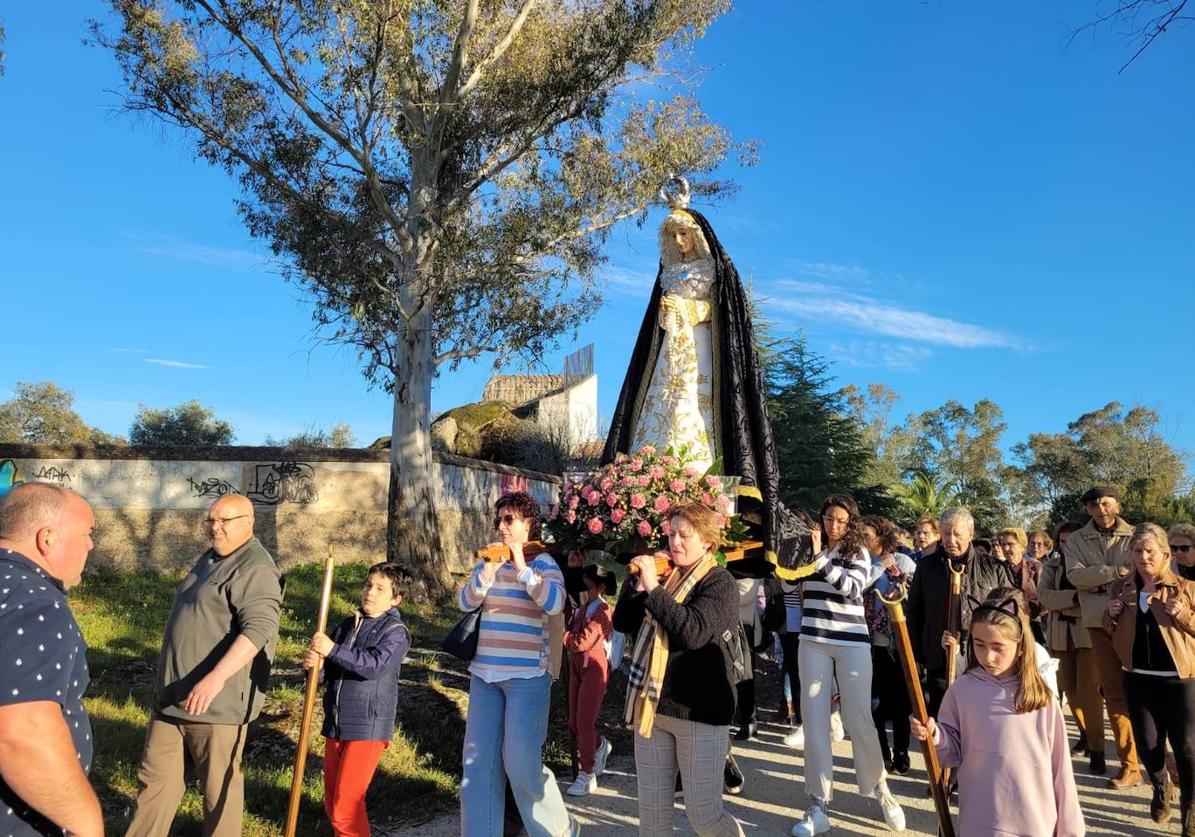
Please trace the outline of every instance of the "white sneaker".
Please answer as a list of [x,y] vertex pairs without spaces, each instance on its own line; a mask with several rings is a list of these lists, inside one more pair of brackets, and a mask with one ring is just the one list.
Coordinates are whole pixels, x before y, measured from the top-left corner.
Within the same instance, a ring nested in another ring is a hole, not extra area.
[[598,786],[596,778],[594,774],[581,771],[572,785],[566,790],[566,794],[574,797],[586,796],[596,791]]
[[608,758],[612,751],[612,746],[606,738],[602,737],[595,753],[594,768],[593,775],[598,778],[604,773]]
[[905,815],[901,807],[885,785],[881,784],[877,789],[875,796],[880,806],[884,821],[890,830],[900,832],[906,829],[906,820]]
[[803,747],[805,739],[803,728],[801,725],[796,725],[789,734],[784,737],[783,742],[786,746],[793,747]]
[[790,833],[795,837],[813,837],[830,831],[830,823],[828,817],[822,807],[816,803],[807,808],[804,818],[793,826]]
[[832,713],[830,721],[831,738],[832,742],[837,743],[844,741],[846,736],[843,724],[839,713]]

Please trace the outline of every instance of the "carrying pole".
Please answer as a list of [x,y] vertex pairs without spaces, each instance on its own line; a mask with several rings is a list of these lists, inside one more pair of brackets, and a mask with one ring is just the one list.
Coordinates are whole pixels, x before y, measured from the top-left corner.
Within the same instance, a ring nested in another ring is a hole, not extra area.
[[[961,640],[961,601],[962,581],[966,566],[947,557],[946,563],[950,576],[950,591],[948,600],[945,626],[947,631],[951,632]],[[957,678],[958,649],[947,652],[946,667],[946,685],[948,689]],[[948,768],[943,773],[943,786],[949,788],[951,780],[951,772]]]
[[[295,759],[284,836],[295,837],[304,777],[306,757],[308,752],[311,721],[319,683],[319,676],[322,666],[322,657],[308,670],[305,698]],[[325,565],[316,632],[326,634],[328,615],[332,591],[334,568],[334,556],[330,548]]]
[[[906,597],[904,584],[896,586],[891,596],[878,594],[888,610],[889,618],[895,637],[914,717],[923,725],[927,725],[929,719],[910,640],[906,618],[902,603]],[[940,837],[956,837],[949,809],[949,802],[936,747],[933,741],[927,738],[922,745],[931,793],[938,816]]]

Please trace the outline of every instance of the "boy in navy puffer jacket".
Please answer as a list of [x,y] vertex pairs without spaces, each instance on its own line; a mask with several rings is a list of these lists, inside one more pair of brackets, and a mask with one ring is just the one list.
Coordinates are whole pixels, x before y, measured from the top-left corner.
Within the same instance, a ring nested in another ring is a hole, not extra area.
[[397,610],[411,579],[396,563],[380,563],[371,567],[361,593],[361,605],[357,612],[340,623],[330,636],[316,632],[303,663],[309,669],[319,657],[324,658],[325,692],[323,702],[325,717],[322,733],[326,737],[324,770],[325,808],[336,837],[367,837],[371,834],[364,798],[384,749],[388,747],[394,731],[401,664],[411,644],[410,635]]

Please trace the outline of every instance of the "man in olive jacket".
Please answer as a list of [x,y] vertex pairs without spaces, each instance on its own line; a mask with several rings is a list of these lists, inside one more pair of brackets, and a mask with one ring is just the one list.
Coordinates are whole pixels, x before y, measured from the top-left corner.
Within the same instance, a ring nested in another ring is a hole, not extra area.
[[915,659],[925,669],[927,706],[931,715],[936,715],[948,685],[944,634],[952,629],[946,623],[950,591],[949,562],[963,570],[959,606],[959,626],[963,629],[956,643],[965,647],[967,628],[971,622],[967,596],[981,601],[994,589],[1012,585],[1012,576],[1006,564],[992,557],[979,554],[973,546],[975,524],[973,516],[964,507],[954,507],[943,512],[940,522],[941,538],[919,561],[910,585],[907,605],[907,621]]
[[282,597],[282,580],[271,556],[253,535],[254,511],[248,498],[229,494],[213,503],[204,522],[210,546],[176,590],[166,628],[157,673],[157,693],[138,777],[140,786],[136,810],[125,837],[166,837],[182,797],[187,764],[194,765],[204,797],[204,834],[219,837],[240,836],[243,807],[243,779],[240,766],[248,725],[261,711],[277,635]]
[[1108,606],[1112,583],[1132,571],[1132,556],[1129,545],[1133,529],[1120,515],[1121,509],[1118,492],[1113,487],[1095,487],[1081,497],[1091,521],[1068,537],[1064,554],[1067,578],[1077,590],[1083,626],[1088,629],[1109,719],[1122,771],[1108,782],[1112,788],[1121,789],[1139,785],[1142,781],[1123,685],[1123,671],[1109,634],[1104,628],[1102,620]]

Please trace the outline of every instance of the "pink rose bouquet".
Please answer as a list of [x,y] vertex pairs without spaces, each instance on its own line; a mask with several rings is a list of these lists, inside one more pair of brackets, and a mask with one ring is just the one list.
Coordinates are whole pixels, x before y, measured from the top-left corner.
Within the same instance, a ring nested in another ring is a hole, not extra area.
[[[545,535],[567,549],[599,549],[613,554],[665,547],[669,529],[669,510],[680,504],[698,503],[723,515],[733,512],[738,480],[703,472],[693,466],[688,452],[685,448],[660,450],[648,445],[628,454],[619,454],[613,462],[589,472],[566,475],[560,499],[545,524]],[[724,526],[732,522],[723,516]]]

